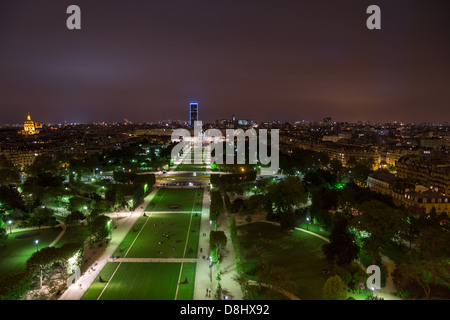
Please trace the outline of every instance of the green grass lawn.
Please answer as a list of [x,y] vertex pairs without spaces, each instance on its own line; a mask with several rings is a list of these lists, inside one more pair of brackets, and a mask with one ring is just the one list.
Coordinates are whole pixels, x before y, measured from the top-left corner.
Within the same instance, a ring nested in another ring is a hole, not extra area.
[[320,247],[326,242],[314,236],[301,231],[294,231],[290,234],[281,233],[279,227],[266,223],[254,223],[238,227],[239,241],[240,245],[241,257],[244,263],[245,270],[251,279],[257,280],[256,270],[258,265],[264,263],[277,269],[277,276],[281,279],[274,284],[284,288],[304,300],[321,300],[323,287],[327,278],[322,272],[323,268],[330,268]]
[[[199,211],[201,210],[201,204],[203,197],[203,188],[189,188],[183,189],[167,188],[165,189],[160,189],[155,196],[145,211],[190,211],[194,210]],[[176,206],[171,208],[171,206]]]
[[99,300],[174,300],[176,294],[177,284],[180,272],[181,263],[121,263],[115,274],[108,285]]
[[[126,256],[126,258],[173,258],[196,257],[197,253],[200,222],[200,214],[196,216],[190,213],[152,213],[143,227],[142,230]],[[123,255],[127,252],[123,250]]]
[[137,236],[139,232],[147,220],[149,218],[142,215],[141,215],[129,232],[122,241],[121,243],[116,250],[114,254],[114,257],[119,258],[123,258],[129,248]]
[[81,299],[82,300],[96,300],[99,296],[119,264],[118,262],[108,262],[101,271],[97,277],[91,285],[86,291]]
[[[37,249],[41,249],[48,246],[58,235],[63,230],[59,227],[48,228],[16,233],[8,234],[8,238],[0,248],[0,281],[4,279],[8,275],[12,273],[17,273],[25,271],[26,267],[26,262]],[[31,233],[37,233],[37,234],[29,237],[21,238],[15,238],[19,235],[29,234]],[[40,240],[37,247],[34,240]]]
[[[195,275],[196,269],[196,263],[183,263],[182,266],[182,270],[180,279],[180,283],[177,294],[177,300],[193,300],[194,294]],[[189,283],[183,283],[186,279]]]
[[83,225],[80,225],[76,226],[68,226],[64,234],[61,238],[55,245],[55,247],[60,247],[64,245],[64,244],[76,242],[81,243],[85,241],[89,234],[89,230],[87,226]]

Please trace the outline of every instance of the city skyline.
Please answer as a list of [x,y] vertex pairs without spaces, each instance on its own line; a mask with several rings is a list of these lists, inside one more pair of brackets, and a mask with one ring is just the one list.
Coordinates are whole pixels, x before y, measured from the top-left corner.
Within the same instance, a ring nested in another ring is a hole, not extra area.
[[269,0],[256,3],[192,1],[188,4],[178,1],[172,3],[135,1],[126,5],[116,1],[77,2],[82,18],[82,30],[67,30],[66,25],[68,1],[20,2],[7,1],[2,3],[2,23],[0,38],[8,50],[1,51],[0,106],[2,113],[1,124],[21,124],[28,111],[36,122],[61,123],[123,122],[125,118],[134,123],[171,119],[187,121],[186,106],[191,101],[197,101],[202,109],[201,119],[205,122],[230,118],[234,114],[240,119],[252,119],[256,121],[320,121],[327,116],[338,122],[445,122],[449,120],[450,94],[447,89],[450,79],[449,45],[446,36],[449,24],[445,14],[448,5],[441,1],[426,3],[422,1],[377,1],[382,13],[382,30],[367,30],[366,25],[368,3],[359,1],[340,3],[323,0],[315,1],[275,3]]

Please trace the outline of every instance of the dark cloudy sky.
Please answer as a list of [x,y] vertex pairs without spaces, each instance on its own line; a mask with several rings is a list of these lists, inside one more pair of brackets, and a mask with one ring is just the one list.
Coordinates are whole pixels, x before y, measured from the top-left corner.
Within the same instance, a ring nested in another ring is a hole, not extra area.
[[[195,99],[199,104],[201,120],[208,121],[236,116],[245,119],[294,121],[299,120],[320,120],[330,115],[335,121],[450,121],[450,7],[447,0],[303,0],[70,0],[0,0],[0,123],[22,123],[29,110],[34,120],[55,123],[64,122],[121,121],[125,118],[135,122],[142,122],[163,119],[188,119],[188,102]],[[382,14],[382,30],[371,31],[366,28],[366,8],[372,4],[380,5]],[[81,7],[82,30],[72,32],[66,28],[66,9],[72,3]]]

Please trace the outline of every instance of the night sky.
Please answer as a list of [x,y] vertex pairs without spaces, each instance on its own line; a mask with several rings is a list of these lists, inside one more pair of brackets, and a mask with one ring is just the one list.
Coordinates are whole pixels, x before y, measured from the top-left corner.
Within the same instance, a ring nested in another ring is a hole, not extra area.
[[[450,6],[446,0],[372,0],[288,0],[129,0],[125,1],[103,0],[0,0],[0,93],[1,123],[22,123],[29,111],[33,120],[48,123],[74,122],[121,121],[145,122],[166,119],[189,120],[189,101],[199,102],[200,120],[230,119],[234,113],[238,119],[296,121],[304,120],[319,121],[329,116],[335,121],[394,121],[417,122],[450,121]],[[366,28],[367,7],[372,4],[380,5],[382,29],[371,31]],[[66,8],[74,3],[81,8],[81,30],[68,30]]]

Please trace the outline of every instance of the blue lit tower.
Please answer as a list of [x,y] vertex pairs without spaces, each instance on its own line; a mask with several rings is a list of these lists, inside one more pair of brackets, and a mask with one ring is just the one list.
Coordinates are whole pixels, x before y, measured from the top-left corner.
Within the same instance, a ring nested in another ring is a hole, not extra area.
[[191,102],[190,105],[190,126],[193,126],[195,121],[198,121],[198,103],[194,102]]

